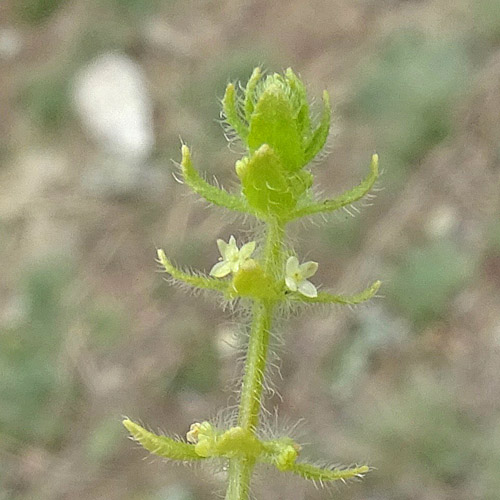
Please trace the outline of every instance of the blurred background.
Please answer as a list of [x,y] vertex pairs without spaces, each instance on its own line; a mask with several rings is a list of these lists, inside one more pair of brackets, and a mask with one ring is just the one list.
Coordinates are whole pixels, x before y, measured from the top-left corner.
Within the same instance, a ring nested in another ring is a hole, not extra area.
[[286,345],[277,348],[281,361],[271,378],[280,396],[270,391],[265,426],[276,434],[299,422],[296,434],[309,458],[345,464],[367,462],[377,468],[363,482],[316,491],[311,484],[263,469],[253,485],[258,499],[421,500],[498,500],[500,496],[500,182],[500,3],[493,0],[276,0],[3,0],[0,4],[0,374],[0,500],[208,500],[224,490],[224,473],[208,468],[185,468],[155,460],[129,441],[120,421],[123,414],[171,434],[185,435],[191,423],[210,417],[235,400],[237,351],[227,346],[237,328],[232,317],[213,300],[168,286],[153,259],[159,246],[180,265],[208,271],[218,258],[216,238],[249,238],[240,220],[197,201],[172,175],[180,158],[180,136],[193,150],[195,165],[211,179],[213,174],[229,188],[237,186],[233,166],[239,154],[228,149],[219,121],[219,102],[228,81],[246,80],[255,64],[277,72],[290,66],[303,77],[313,97],[329,89],[336,109],[328,156],[314,166],[317,181],[326,195],[336,195],[366,176],[371,153],[378,151],[384,172],[371,207],[359,204],[360,214],[339,213],[325,222],[290,226],[301,256],[321,263],[314,282],[339,293],[354,293],[379,277],[384,282],[380,297],[358,308],[312,309],[277,326]]

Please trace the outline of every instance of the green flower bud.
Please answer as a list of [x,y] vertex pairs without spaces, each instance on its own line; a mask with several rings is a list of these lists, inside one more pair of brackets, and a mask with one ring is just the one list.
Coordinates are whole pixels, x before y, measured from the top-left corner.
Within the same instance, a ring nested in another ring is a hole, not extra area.
[[235,291],[238,296],[265,299],[271,299],[276,297],[276,292],[272,278],[266,274],[264,270],[257,262],[252,259],[248,259],[245,263],[234,275],[232,285]]
[[251,208],[262,218],[272,217],[285,219],[296,206],[301,197],[306,194],[312,184],[312,174],[304,168],[322,149],[327,139],[330,123],[330,106],[327,92],[323,93],[324,111],[317,125],[313,128],[305,87],[300,79],[289,68],[283,75],[275,73],[263,79],[260,68],[256,68],[246,86],[243,96],[238,96],[235,85],[229,84],[222,102],[227,123],[232,127],[248,148],[248,155],[236,163],[236,172],[242,183],[242,192]]
[[301,135],[301,121],[297,115],[299,106],[307,106],[307,102],[300,103],[287,84],[286,80],[280,75],[275,74],[267,77],[258,94],[255,107],[250,119],[247,141],[248,148],[252,152],[258,150],[262,145],[266,144],[272,148],[280,159],[284,168],[292,172],[299,170],[304,164],[304,154],[303,139]]
[[259,67],[255,69],[244,91],[244,97],[239,97],[233,84],[228,85],[223,101],[223,108],[227,121],[247,146],[251,155],[265,144],[271,147],[280,160],[285,171],[296,172],[306,165],[323,147],[327,138],[330,124],[330,108],[328,94],[323,94],[324,112],[317,126],[313,129],[305,87],[301,80],[288,68],[283,75],[275,73],[263,78]]
[[264,215],[271,213],[277,215],[287,213],[296,206],[296,200],[290,186],[286,173],[283,168],[282,163],[272,148],[264,144],[249,158],[238,161],[236,165],[236,170],[242,184],[242,191],[250,206],[258,212]]

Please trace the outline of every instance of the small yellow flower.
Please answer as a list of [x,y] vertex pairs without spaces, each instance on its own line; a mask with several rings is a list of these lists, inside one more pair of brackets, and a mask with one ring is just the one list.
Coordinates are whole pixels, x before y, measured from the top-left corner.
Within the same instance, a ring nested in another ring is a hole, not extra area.
[[201,427],[201,423],[195,423],[191,424],[190,429],[186,434],[186,438],[189,443],[195,444],[198,442],[198,438]]
[[206,438],[213,434],[213,427],[209,422],[205,421],[201,423],[197,422],[191,424],[190,429],[186,434],[186,438],[189,443],[196,444],[202,439]]
[[249,260],[255,249],[256,243],[255,241],[248,242],[238,249],[234,236],[231,236],[228,243],[227,243],[221,239],[216,240],[221,256],[219,259],[220,261],[211,268],[210,275],[219,278],[227,276],[228,274],[237,272],[244,263]]
[[298,292],[307,297],[313,298],[317,296],[317,288],[309,281],[307,279],[315,274],[318,268],[318,263],[311,261],[309,261],[299,265],[298,257],[292,256],[288,258],[286,263],[285,276],[285,282],[288,289],[294,292],[298,291]]

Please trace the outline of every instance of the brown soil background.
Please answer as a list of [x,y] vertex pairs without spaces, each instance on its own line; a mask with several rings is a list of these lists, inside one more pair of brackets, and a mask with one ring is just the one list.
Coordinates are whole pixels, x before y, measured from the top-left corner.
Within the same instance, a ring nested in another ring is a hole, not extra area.
[[[336,195],[361,180],[373,151],[379,152],[384,173],[370,207],[361,205],[354,218],[345,212],[324,222],[291,227],[301,255],[321,263],[315,282],[338,292],[353,293],[379,277],[384,283],[379,299],[354,309],[306,310],[276,326],[282,340],[266,403],[268,432],[279,433],[303,419],[296,434],[305,445],[303,453],[321,463],[368,463],[376,468],[362,481],[323,490],[282,474],[262,469],[253,486],[256,499],[444,500],[496,500],[500,489],[500,240],[499,206],[500,104],[500,8],[490,1],[396,0],[229,1],[7,0],[0,5],[0,29],[13,29],[23,42],[12,58],[0,59],[0,255],[3,263],[0,290],[0,500],[204,500],[224,491],[224,471],[220,468],[185,468],[153,459],[129,441],[119,421],[124,414],[170,434],[184,435],[192,422],[210,417],[235,400],[238,353],[225,344],[235,330],[234,319],[213,300],[170,287],[156,270],[155,251],[160,246],[179,264],[207,271],[218,257],[215,239],[233,234],[244,240],[250,225],[200,203],[173,179],[182,139],[192,147],[198,168],[230,187],[235,183],[233,165],[238,156],[226,147],[218,119],[218,103],[227,82],[246,78],[259,62],[271,71],[294,67],[317,98],[325,87],[332,93],[336,115],[328,155],[314,167],[322,192]],[[89,189],[84,180],[100,151],[74,114],[69,93],[75,73],[97,55],[110,50],[128,55],[143,68],[154,107],[156,146],[142,178],[127,191]]]

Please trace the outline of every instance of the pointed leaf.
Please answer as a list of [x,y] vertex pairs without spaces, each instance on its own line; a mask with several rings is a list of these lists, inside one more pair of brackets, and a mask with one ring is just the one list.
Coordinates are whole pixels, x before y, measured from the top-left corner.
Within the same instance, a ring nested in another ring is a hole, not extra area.
[[319,123],[313,134],[311,139],[305,150],[304,161],[304,166],[308,163],[323,149],[329,134],[331,118],[331,109],[328,91],[327,93],[326,89],[323,93],[323,112]]
[[229,283],[215,278],[211,278],[206,276],[187,273],[175,267],[166,256],[165,252],[160,249],[157,252],[158,260],[167,273],[171,275],[176,280],[187,284],[196,288],[218,291],[227,294],[229,291]]
[[316,297],[303,296],[299,295],[290,295],[290,299],[303,302],[312,303],[322,303],[324,304],[331,303],[347,305],[356,305],[371,299],[378,291],[381,285],[381,281],[377,281],[361,292],[357,294],[349,296],[343,295],[335,295],[325,292],[318,293]]
[[253,114],[255,103],[255,93],[257,85],[260,80],[262,76],[261,67],[256,67],[253,71],[251,76],[247,84],[245,91],[245,96],[244,105],[246,120],[250,123],[252,112]]
[[183,177],[186,183],[191,189],[211,203],[239,212],[248,213],[249,211],[244,199],[238,196],[232,195],[226,191],[217,187],[213,186],[205,181],[199,174],[192,165],[190,152],[188,146],[182,145],[182,160],[181,164]]
[[311,134],[311,128],[306,89],[302,81],[294,73],[291,68],[288,68],[285,73],[287,82],[291,89],[294,102],[293,108],[295,112],[295,118],[297,122],[297,126],[303,142],[305,139],[309,139]]
[[123,424],[127,429],[135,440],[141,444],[145,449],[156,455],[173,460],[188,461],[198,460],[203,459],[195,451],[195,446],[184,442],[175,440],[166,436],[160,436],[150,432],[128,419],[124,419]]
[[264,144],[245,162],[239,162],[237,172],[241,180],[243,193],[249,204],[254,210],[265,216],[270,213],[277,215],[281,215],[288,214],[296,206],[296,201],[289,187],[285,173],[280,159],[268,145]]
[[370,166],[370,173],[359,185],[344,193],[337,198],[325,200],[322,202],[317,202],[307,205],[306,205],[291,212],[287,218],[288,221],[310,215],[334,211],[351,204],[364,197],[372,188],[378,177],[378,155],[374,153]]
[[247,144],[251,151],[255,151],[265,144],[269,145],[281,159],[284,169],[291,171],[299,170],[303,165],[303,154],[301,137],[296,125],[288,98],[281,87],[276,84],[271,84],[259,98],[251,119]]
[[363,476],[371,470],[368,466],[363,466],[344,469],[324,469],[305,463],[296,463],[290,468],[288,470],[306,479],[314,481],[322,482],[340,480],[344,481],[348,479],[364,477]]
[[248,135],[248,128],[241,117],[237,99],[236,92],[234,85],[230,83],[227,87],[222,102],[223,109],[226,120],[244,142]]

